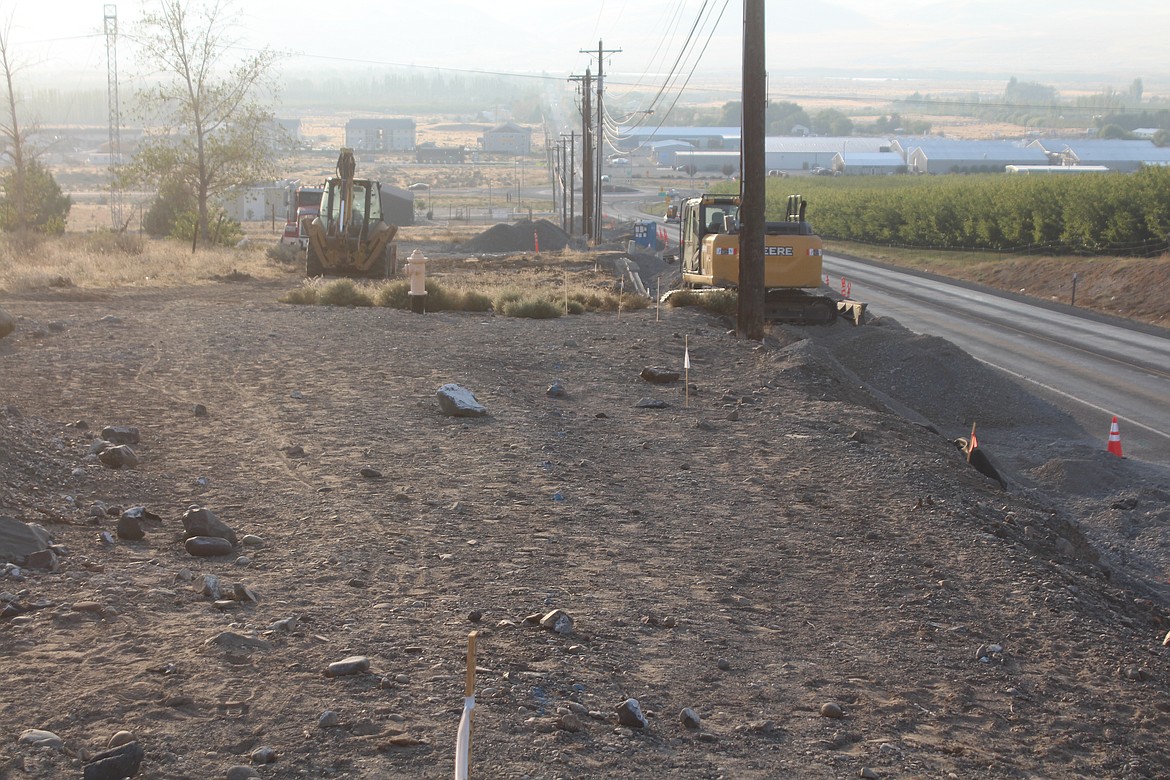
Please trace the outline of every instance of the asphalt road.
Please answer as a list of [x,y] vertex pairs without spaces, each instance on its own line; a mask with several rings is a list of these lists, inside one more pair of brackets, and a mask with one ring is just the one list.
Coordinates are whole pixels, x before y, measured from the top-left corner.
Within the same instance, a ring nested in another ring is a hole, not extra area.
[[1098,432],[1104,448],[1112,415],[1118,416],[1126,456],[1170,466],[1170,335],[1164,330],[1142,327],[1062,306],[1047,307],[984,289],[837,256],[826,256],[824,266],[835,289],[843,276],[851,286],[852,298],[868,302],[872,313],[891,317],[915,332],[940,336],[959,346],[974,357],[1009,374],[1072,414],[1088,433]]

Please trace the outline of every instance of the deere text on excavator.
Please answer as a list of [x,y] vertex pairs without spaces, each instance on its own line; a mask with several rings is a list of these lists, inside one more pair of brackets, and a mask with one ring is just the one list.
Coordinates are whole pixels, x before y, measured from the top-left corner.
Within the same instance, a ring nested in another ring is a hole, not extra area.
[[[840,302],[829,296],[815,293],[822,285],[822,241],[805,218],[806,201],[798,195],[788,197],[786,221],[766,223],[764,245],[765,319],[800,324],[828,324],[835,320],[839,309],[847,310],[858,322],[865,307],[852,301]],[[680,231],[681,284],[685,289],[737,289],[739,284],[740,229],[739,212],[742,198],[734,194],[705,194],[683,201]]]
[[399,228],[383,221],[380,186],[378,181],[355,178],[356,165],[352,148],[342,148],[337,163],[337,174],[325,183],[319,214],[311,219],[306,226],[308,241],[306,256],[306,273],[309,277],[324,275],[385,278],[395,275],[396,249],[392,242]]

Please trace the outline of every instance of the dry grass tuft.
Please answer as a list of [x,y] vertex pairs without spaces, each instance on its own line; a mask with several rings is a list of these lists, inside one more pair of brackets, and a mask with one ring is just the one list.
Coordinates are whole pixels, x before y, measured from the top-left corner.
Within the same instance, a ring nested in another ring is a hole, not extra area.
[[255,244],[242,248],[201,248],[192,255],[190,246],[171,240],[152,239],[132,234],[117,234],[107,230],[87,233],[69,233],[59,237],[40,237],[32,242],[7,236],[0,239],[0,289],[12,292],[27,292],[61,286],[61,279],[80,288],[99,288],[123,286],[169,287],[194,284],[235,275],[270,279],[287,277],[291,269],[268,256],[265,244]]

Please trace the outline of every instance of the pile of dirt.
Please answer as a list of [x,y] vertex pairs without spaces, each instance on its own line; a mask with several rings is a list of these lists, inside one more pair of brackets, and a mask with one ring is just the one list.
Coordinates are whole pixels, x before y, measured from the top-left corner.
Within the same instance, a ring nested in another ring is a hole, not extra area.
[[545,219],[535,221],[525,220],[515,223],[499,223],[460,245],[459,250],[467,252],[484,253],[498,253],[539,251],[559,251],[569,246],[572,238],[558,226]]

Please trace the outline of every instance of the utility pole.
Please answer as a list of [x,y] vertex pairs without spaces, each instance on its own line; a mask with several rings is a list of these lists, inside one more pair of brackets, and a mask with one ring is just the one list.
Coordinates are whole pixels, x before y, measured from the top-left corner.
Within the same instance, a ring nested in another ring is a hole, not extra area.
[[561,206],[562,228],[566,233],[569,233],[569,227],[568,216],[569,212],[568,203],[572,195],[571,191],[567,187],[567,160],[568,156],[567,141],[562,137],[558,146],[560,154],[558,162],[559,178],[561,190]]
[[575,229],[575,169],[576,133],[571,131],[570,136],[569,162],[568,166],[569,176],[568,188],[569,200],[569,230],[570,236]]
[[106,38],[108,78],[108,107],[110,170],[111,185],[110,192],[110,202],[112,229],[119,232],[125,227],[122,223],[122,192],[116,178],[116,171],[121,161],[120,134],[120,116],[117,69],[117,13],[115,4],[105,4],[103,11],[104,29]]
[[741,148],[741,182],[739,278],[737,313],[737,336],[762,341],[764,303],[765,169],[765,111],[766,107],[765,0],[743,0],[743,42]]
[[[602,193],[603,189],[602,178],[604,155],[604,109],[603,105],[604,85],[604,54],[621,53],[622,49],[607,50],[603,49],[603,42],[599,39],[597,51],[597,60],[598,70],[596,94],[597,100],[595,132],[595,146],[594,163],[596,179],[594,210],[593,231],[592,237],[596,242],[600,242],[602,235]],[[579,53],[593,54],[591,50],[583,50]]]
[[593,234],[592,210],[593,202],[593,183],[591,131],[591,122],[592,116],[591,105],[592,83],[591,70],[587,68],[584,77],[572,77],[571,80],[581,81],[582,107],[581,105],[582,125],[582,234],[587,238],[591,238]]

